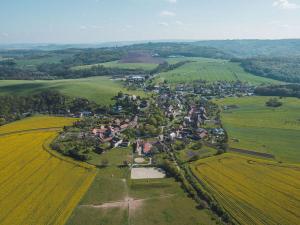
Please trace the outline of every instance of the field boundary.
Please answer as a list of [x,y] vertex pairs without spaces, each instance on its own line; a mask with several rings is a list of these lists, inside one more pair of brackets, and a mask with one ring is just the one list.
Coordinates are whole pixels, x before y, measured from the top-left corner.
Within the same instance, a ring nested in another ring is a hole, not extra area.
[[23,130],[13,131],[5,133],[0,133],[0,136],[5,136],[14,134],[23,133],[38,131],[57,131],[62,129],[62,127],[50,127],[48,128],[39,128],[31,129]]
[[249,155],[254,156],[263,157],[261,158],[275,159],[275,156],[273,154],[258,152],[250,150],[235,148],[229,148],[229,152],[240,153]]

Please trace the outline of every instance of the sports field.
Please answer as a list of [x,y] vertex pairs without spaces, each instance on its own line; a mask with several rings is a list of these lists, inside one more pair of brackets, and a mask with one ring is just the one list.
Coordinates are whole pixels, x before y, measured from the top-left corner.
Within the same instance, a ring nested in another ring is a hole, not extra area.
[[35,117],[13,123],[0,127],[0,214],[0,224],[6,225],[21,224],[56,224],[64,224],[65,222],[89,187],[93,180],[95,175],[95,169],[90,166],[76,162],[68,158],[62,157],[49,148],[49,144],[61,129],[57,128],[65,125],[69,125],[75,120],[58,117]]
[[[216,81],[224,80],[225,81],[238,81],[249,82],[254,84],[269,83],[277,83],[279,82],[274,80],[260,77],[254,75],[246,72],[236,63],[234,63],[224,60],[211,59],[203,58],[191,58],[192,62],[186,64],[174,70],[166,72],[161,73],[156,77],[156,82],[161,82],[165,80],[171,83],[190,83],[197,80]],[[180,58],[170,59],[170,63],[173,60],[180,61]],[[184,58],[184,60],[189,60],[189,58]]]
[[284,103],[281,107],[277,108],[266,107],[265,103],[270,97],[246,97],[244,98],[228,98],[215,101],[220,105],[236,105],[235,109],[223,111],[221,115],[223,125],[224,125],[229,135],[229,143],[231,147],[273,154],[278,161],[294,162],[299,163],[300,161],[300,153],[299,149],[300,143],[300,99],[294,98],[284,98],[279,100]]
[[115,81],[111,80],[107,77],[92,77],[90,78],[76,79],[54,80],[50,81],[42,80],[29,81],[19,80],[4,80],[0,81],[0,95],[8,94],[12,95],[13,94],[22,95],[39,93],[41,91],[50,89],[59,91],[64,94],[74,97],[83,97],[96,102],[100,104],[107,105],[112,104],[112,99],[120,90],[124,93],[134,94],[142,96],[145,94],[140,91],[129,91],[123,87],[119,81]]
[[277,224],[288,225],[298,224],[300,215],[299,209],[300,207],[300,179],[300,167],[295,165],[278,163],[275,162],[239,156],[234,154],[227,153],[222,155],[197,161],[191,166],[195,175],[198,176],[205,187],[214,197],[238,223],[247,225],[264,224],[273,225]]

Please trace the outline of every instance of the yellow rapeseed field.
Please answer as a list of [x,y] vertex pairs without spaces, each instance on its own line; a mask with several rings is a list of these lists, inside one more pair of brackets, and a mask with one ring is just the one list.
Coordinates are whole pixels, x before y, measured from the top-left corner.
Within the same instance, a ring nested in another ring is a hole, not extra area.
[[12,132],[16,132],[27,131],[46,128],[48,129],[51,128],[61,128],[64,126],[71,125],[77,119],[72,118],[60,117],[40,116],[36,116],[34,117],[29,117],[25,119],[8,124],[0,127],[0,134]]
[[[31,224],[64,224],[67,219],[92,182],[95,176],[95,170],[93,167],[78,163],[70,159],[66,159],[58,154],[51,152],[48,145],[57,134],[58,130],[33,130],[25,132],[16,133],[18,129],[23,131],[33,129],[62,126],[72,124],[72,119],[49,117],[35,117],[0,127],[0,224],[5,225],[22,224],[26,225]],[[15,133],[9,134],[13,131]]]
[[216,157],[200,160],[193,164],[192,168],[193,172],[202,182],[205,187],[214,197],[232,216],[238,223],[247,225],[264,224],[270,225],[274,224],[290,225],[299,224],[300,218],[300,167],[296,165],[282,164],[270,161],[262,160],[227,153]]

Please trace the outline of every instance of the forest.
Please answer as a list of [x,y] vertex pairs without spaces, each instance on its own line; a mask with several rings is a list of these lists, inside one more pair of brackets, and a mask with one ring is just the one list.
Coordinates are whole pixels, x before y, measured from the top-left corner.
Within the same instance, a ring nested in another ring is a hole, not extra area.
[[256,57],[258,58],[240,59],[231,59],[235,62],[240,62],[242,67],[248,72],[252,73],[256,75],[281,81],[293,83],[300,83],[300,57]]
[[12,95],[0,96],[0,125],[16,120],[21,119],[32,114],[41,113],[57,115],[57,114],[62,115],[76,114],[82,111],[101,112],[106,109],[101,107],[95,103],[83,98],[73,98],[63,95],[56,91],[44,91],[38,94],[25,96],[18,96]]

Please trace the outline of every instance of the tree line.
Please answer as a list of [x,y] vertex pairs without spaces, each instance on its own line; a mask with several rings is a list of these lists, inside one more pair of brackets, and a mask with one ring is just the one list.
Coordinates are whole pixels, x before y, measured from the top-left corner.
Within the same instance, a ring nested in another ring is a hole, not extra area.
[[16,96],[14,95],[0,96],[0,125],[16,120],[20,119],[29,115],[37,113],[42,113],[60,115],[74,114],[78,113],[82,111],[103,112],[108,109],[106,109],[84,98],[73,98],[63,95],[56,91],[48,90],[37,94],[26,96]]
[[285,85],[277,85],[265,86],[257,87],[255,90],[255,94],[263,96],[270,96],[289,97],[296,97],[300,98],[300,84],[289,84]]

